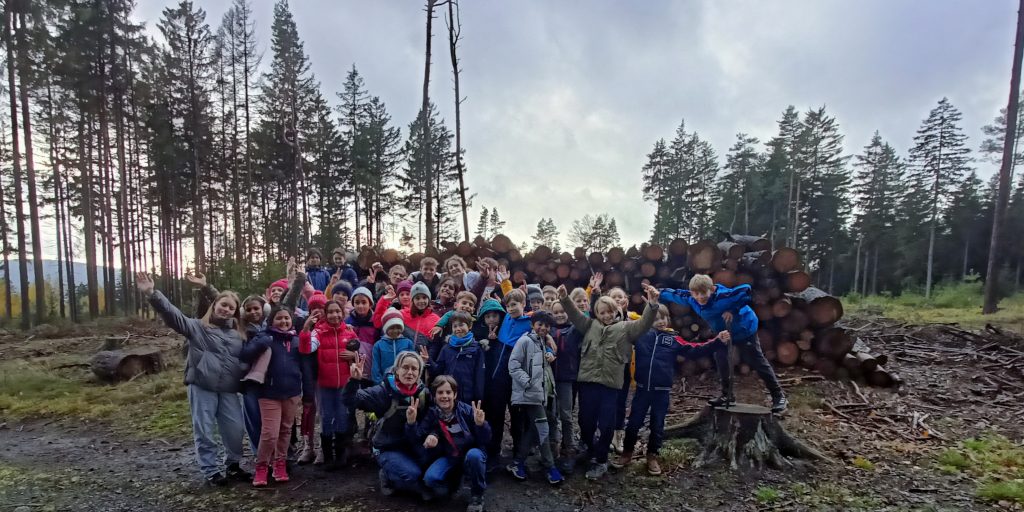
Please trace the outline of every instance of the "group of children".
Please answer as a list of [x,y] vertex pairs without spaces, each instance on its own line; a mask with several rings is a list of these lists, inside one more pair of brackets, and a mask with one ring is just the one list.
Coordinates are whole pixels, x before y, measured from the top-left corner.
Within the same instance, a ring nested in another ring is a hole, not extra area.
[[[290,260],[287,277],[270,285],[265,295],[240,299],[231,292],[218,292],[201,276],[189,277],[202,290],[197,319],[186,318],[163,297],[143,273],[136,278],[140,289],[169,326],[186,336],[186,372],[197,457],[206,477],[215,484],[250,478],[255,487],[288,480],[287,465],[297,415],[301,417],[302,450],[298,463],[323,463],[328,471],[344,467],[358,431],[356,409],[365,411],[362,433],[380,466],[381,491],[413,490],[429,499],[458,490],[464,476],[471,480],[470,510],[482,510],[487,474],[499,468],[507,413],[513,449],[507,469],[518,480],[528,479],[527,459],[535,449],[547,481],[557,486],[578,459],[587,464],[586,479],[599,480],[612,468],[630,465],[641,426],[648,422],[647,469],[652,476],[661,474],[658,458],[678,358],[714,353],[720,369],[729,363],[724,344],[732,340],[768,385],[776,413],[785,409],[785,399],[756,339],[757,320],[749,306],[749,287],[727,289],[698,274],[686,290],[662,290],[644,284],[647,303],[641,316],[627,311],[628,297],[619,287],[602,294],[599,272],[586,288],[511,286],[508,272],[493,259],[479,259],[473,272],[458,255],[446,259],[442,275],[434,258],[423,258],[418,272],[375,264],[361,282],[341,249],[331,253],[332,268],[321,268],[322,255],[316,249],[308,251],[305,272],[298,272]],[[688,343],[671,330],[669,310],[662,302],[686,303],[709,322],[719,335],[703,343]],[[254,476],[240,468],[242,424],[256,455]],[[219,472],[213,438],[214,422],[225,446],[227,470]],[[728,406],[734,401],[730,379],[724,378],[722,397],[712,404]],[[316,449],[314,430],[317,414],[320,419],[320,450]],[[636,384],[627,424],[626,405],[632,385]]]

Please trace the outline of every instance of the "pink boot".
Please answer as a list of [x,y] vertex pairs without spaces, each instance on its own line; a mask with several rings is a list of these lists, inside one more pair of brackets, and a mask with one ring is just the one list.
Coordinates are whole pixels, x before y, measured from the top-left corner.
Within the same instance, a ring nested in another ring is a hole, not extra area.
[[255,469],[255,475],[253,481],[253,486],[258,487],[266,486],[268,483],[267,479],[268,477],[268,464],[264,463],[257,463]]
[[286,462],[285,460],[279,460],[274,463],[273,472],[273,478],[278,482],[285,482],[289,481],[289,477],[287,473]]

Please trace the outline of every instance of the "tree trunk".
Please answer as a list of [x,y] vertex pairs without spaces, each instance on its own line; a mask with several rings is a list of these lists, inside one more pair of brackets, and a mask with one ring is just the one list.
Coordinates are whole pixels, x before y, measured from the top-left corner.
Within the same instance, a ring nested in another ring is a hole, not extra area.
[[983,314],[992,314],[997,311],[998,301],[997,291],[999,268],[998,254],[1005,221],[1010,188],[1010,173],[1014,158],[1018,111],[1022,61],[1024,57],[1024,0],[1021,0],[1018,11],[1017,29],[1011,77],[1011,85],[1006,116],[1007,128],[1004,135],[1004,143],[999,179],[999,188],[995,208],[985,283],[985,297]]
[[457,0],[449,0],[449,41],[454,79],[455,105],[455,114],[456,164],[459,181],[459,186],[464,232],[464,240],[468,242],[470,238],[470,231],[468,217],[468,210],[464,180],[464,172],[462,162],[461,133],[461,101],[459,82],[459,71],[457,53],[457,44],[460,38],[461,27],[459,19],[453,14],[457,14]]
[[853,284],[853,292],[855,295],[858,291],[858,286],[860,279],[860,261],[862,249],[863,241],[863,237],[861,237],[858,244],[857,249],[856,255],[855,274]]
[[[5,6],[5,22],[4,37],[7,48],[8,84],[10,97],[14,194],[15,210],[17,231],[19,262],[19,277],[21,305],[21,328],[26,329],[31,328],[31,318],[29,298],[29,291],[25,229],[22,186],[17,110],[18,100],[15,78],[15,65],[14,46],[11,32],[15,22],[15,16],[12,9],[13,2],[9,0]],[[42,276],[36,276],[37,281]]]
[[46,317],[45,276],[44,277],[41,232],[33,149],[31,121],[31,112],[29,106],[28,88],[26,84],[26,78],[29,73],[28,50],[25,39],[25,16],[23,12],[19,14],[20,22],[16,35],[19,57],[19,75],[21,79],[20,97],[22,110],[22,119],[25,143],[25,154],[32,242],[34,283],[36,292],[35,308],[36,312],[36,322],[41,323],[45,321]]
[[95,227],[92,178],[92,120],[90,115],[86,123],[80,123],[80,155],[85,155],[85,158],[80,158],[82,182],[82,194],[83,226],[85,245],[90,319],[95,320],[99,315],[98,288],[98,281],[96,265]]
[[431,164],[432,142],[429,123],[429,86],[433,9],[437,0],[427,0],[427,9],[425,64],[421,113],[421,129],[423,141],[420,148],[423,153],[421,163],[424,167],[425,182],[426,234],[426,246],[430,247],[435,246],[433,223],[433,168]]

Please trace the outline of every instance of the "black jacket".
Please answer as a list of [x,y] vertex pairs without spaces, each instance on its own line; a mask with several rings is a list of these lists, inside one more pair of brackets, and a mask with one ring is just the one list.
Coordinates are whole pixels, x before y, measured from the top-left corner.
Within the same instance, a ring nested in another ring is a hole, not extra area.
[[415,424],[410,425],[406,422],[406,433],[411,443],[420,446],[428,435],[435,435],[439,441],[438,446],[441,450],[441,455],[450,459],[462,459],[470,449],[475,448],[486,451],[488,443],[491,441],[492,433],[490,426],[486,421],[482,426],[476,425],[473,415],[473,408],[468,403],[456,401],[455,418],[461,430],[459,433],[451,433],[451,424],[444,424],[449,428],[450,442],[441,427],[440,410],[437,406],[431,407],[423,417]]
[[252,364],[269,348],[271,352],[271,357],[264,384],[257,386],[257,396],[262,399],[281,400],[292,398],[303,394],[303,369],[302,359],[299,353],[299,337],[292,334],[280,332],[269,328],[259,334],[243,348],[240,357],[242,361]]
[[557,382],[571,382],[577,380],[579,369],[583,336],[572,324],[558,325],[551,333],[557,349],[557,356],[552,365],[552,370]]
[[[376,431],[371,441],[373,448],[382,451],[399,451],[411,454],[417,454],[422,451],[422,444],[418,447],[410,442],[405,430],[406,418],[406,411],[411,403],[411,397],[405,395],[395,388],[393,373],[388,372],[381,384],[360,390],[360,381],[350,378],[344,389],[343,400],[347,405],[377,415]],[[429,390],[420,382],[413,396],[420,399],[418,417],[422,417],[433,403]]]
[[670,391],[674,382],[674,376],[677,356],[691,358],[709,356],[718,348],[725,345],[716,338],[704,343],[694,344],[685,341],[672,331],[660,331],[652,329],[642,335],[634,342],[635,364],[634,380],[638,390],[657,391]]
[[434,359],[428,362],[431,378],[440,375],[448,375],[454,377],[459,386],[458,399],[463,402],[470,403],[484,398],[485,373],[485,348],[476,340],[471,341],[467,346],[459,348],[453,347],[446,339],[435,362]]

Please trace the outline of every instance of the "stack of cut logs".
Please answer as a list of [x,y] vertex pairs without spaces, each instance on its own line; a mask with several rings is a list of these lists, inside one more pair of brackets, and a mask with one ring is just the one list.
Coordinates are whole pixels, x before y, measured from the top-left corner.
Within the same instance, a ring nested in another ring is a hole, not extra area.
[[[505,235],[497,235],[490,243],[480,236],[472,243],[443,243],[441,250],[434,248],[404,257],[392,248],[378,252],[367,248],[358,254],[359,268],[368,269],[375,262],[381,262],[386,269],[401,263],[408,271],[417,270],[423,257],[433,257],[443,264],[450,256],[459,255],[472,270],[477,259],[493,258],[508,268],[515,287],[525,283],[557,286],[563,283],[568,288],[585,287],[595,272],[604,274],[603,290],[620,287],[630,296],[630,310],[641,311],[644,304],[643,283],[662,288],[686,288],[690,277],[698,273],[709,274],[715,282],[730,287],[748,283],[753,289],[751,306],[760,320],[758,334],[763,352],[772,363],[812,369],[826,377],[843,380],[860,378],[874,386],[893,386],[899,378],[883,369],[884,357],[873,356],[861,345],[855,351],[855,341],[850,332],[836,324],[844,314],[840,300],[811,285],[811,276],[803,270],[800,253],[788,247],[773,251],[770,240],[755,236],[730,235],[721,243],[704,240],[691,245],[681,238],[673,240],[665,251],[661,246],[645,244],[625,250],[614,248],[605,253],[585,251],[581,248],[559,254],[544,246],[539,246],[531,253],[522,254]],[[673,327],[685,340],[706,339],[714,335],[707,324],[688,306],[671,305]],[[711,359],[681,361],[683,375],[691,376],[713,368]],[[738,374],[750,373],[749,367],[734,360]]]

